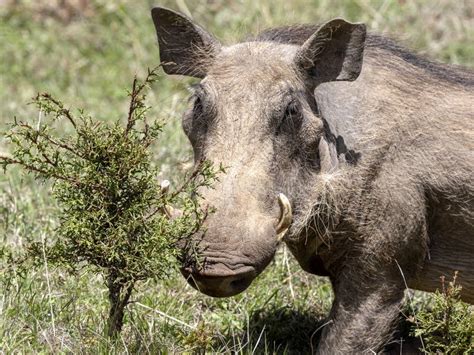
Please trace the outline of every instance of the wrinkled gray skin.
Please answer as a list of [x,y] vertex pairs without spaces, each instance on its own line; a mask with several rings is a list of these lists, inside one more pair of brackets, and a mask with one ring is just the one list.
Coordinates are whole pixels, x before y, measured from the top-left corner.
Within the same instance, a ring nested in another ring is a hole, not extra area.
[[293,208],[293,223],[284,240],[305,271],[330,277],[336,295],[328,324],[324,329],[318,352],[324,354],[380,351],[390,339],[406,287],[432,291],[439,287],[441,275],[451,276],[458,269],[463,300],[474,303],[473,172],[474,168],[473,109],[474,74],[466,70],[433,63],[414,55],[383,37],[366,33],[365,26],[337,19],[320,26],[305,25],[268,30],[248,41],[224,47],[210,34],[183,16],[163,8],[154,8],[152,14],[158,36],[161,60],[166,73],[195,76],[202,79],[193,96],[193,106],[184,116],[183,127],[194,149],[195,161],[207,159],[229,168],[214,189],[202,190],[203,204],[215,207],[217,211],[209,216],[200,245],[206,258],[205,268],[184,267],[183,273],[191,284],[205,294],[217,297],[231,296],[244,290],[271,260],[277,247],[276,228],[280,213],[276,197],[281,192],[287,196]]

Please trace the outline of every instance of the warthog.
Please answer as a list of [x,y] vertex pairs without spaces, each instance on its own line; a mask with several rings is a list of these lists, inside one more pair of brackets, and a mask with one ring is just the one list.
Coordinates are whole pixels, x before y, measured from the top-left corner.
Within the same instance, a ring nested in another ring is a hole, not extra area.
[[383,36],[366,33],[366,26],[335,19],[321,25],[300,25],[267,30],[244,42],[228,46],[221,45],[213,36],[184,16],[165,8],[153,8],[152,15],[158,37],[161,60],[165,73],[191,76],[202,79],[194,89],[191,108],[184,114],[183,127],[192,145],[196,163],[206,159],[228,168],[214,188],[201,190],[202,204],[214,206],[216,211],[207,218],[204,235],[198,236],[206,262],[204,268],[183,267],[183,272],[189,283],[202,292],[215,297],[231,296],[243,291],[273,258],[280,240],[285,242],[304,270],[313,274],[330,276],[335,296],[328,324],[323,331],[318,353],[344,353],[379,351],[390,338],[406,288],[433,291],[438,287],[440,275],[450,276],[458,270],[463,300],[474,303],[474,178],[473,95],[474,73],[465,69],[433,63],[410,52]]

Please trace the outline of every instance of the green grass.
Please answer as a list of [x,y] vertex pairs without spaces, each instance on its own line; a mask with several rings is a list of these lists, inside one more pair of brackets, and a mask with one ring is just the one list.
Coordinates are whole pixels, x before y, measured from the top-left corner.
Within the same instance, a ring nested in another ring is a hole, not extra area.
[[[126,93],[134,74],[144,75],[147,68],[156,66],[159,59],[154,29],[149,14],[150,7],[157,3],[192,14],[196,20],[227,44],[266,27],[299,22],[321,22],[336,16],[367,23],[371,30],[389,33],[411,47],[442,61],[474,67],[474,9],[471,1],[376,1],[362,0],[340,1],[267,0],[213,1],[119,1],[93,0],[84,14],[67,20],[56,7],[31,0],[12,5],[0,4],[0,130],[5,130],[14,117],[36,120],[37,110],[27,102],[38,92],[48,92],[72,107],[83,107],[93,116],[104,120],[115,119],[126,112]],[[307,352],[311,350],[310,339],[316,341],[321,323],[331,304],[331,291],[327,280],[303,273],[283,248],[268,268],[244,294],[230,299],[211,299],[192,290],[178,274],[163,283],[149,282],[140,286],[128,308],[127,323],[119,343],[112,345],[102,333],[107,307],[106,288],[102,280],[90,274],[72,277],[60,270],[48,268],[30,272],[22,278],[5,273],[5,261],[0,266],[0,352],[137,352],[198,350],[250,352]],[[50,215],[54,207],[49,195],[49,186],[41,184],[11,168],[6,174],[0,173],[0,242],[17,251],[28,238],[40,240],[43,233],[50,233],[56,222]],[[155,158],[162,164],[163,178],[175,178],[184,171],[192,160],[190,148],[181,131],[179,118],[186,106],[187,86],[193,79],[162,77],[147,97],[153,108],[149,116],[167,120],[167,126]],[[0,153],[9,149],[0,140]]]

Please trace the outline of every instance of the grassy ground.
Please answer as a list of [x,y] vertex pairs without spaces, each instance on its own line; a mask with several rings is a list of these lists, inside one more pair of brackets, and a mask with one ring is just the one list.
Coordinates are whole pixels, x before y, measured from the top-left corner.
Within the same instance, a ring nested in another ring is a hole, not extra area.
[[[199,294],[190,288],[179,275],[163,283],[151,282],[140,286],[128,308],[127,323],[120,344],[110,344],[102,334],[107,306],[103,281],[89,274],[72,277],[59,270],[48,268],[30,272],[22,278],[8,276],[0,265],[0,352],[109,352],[142,352],[197,350],[250,352],[309,352],[318,335],[317,331],[331,304],[331,290],[326,280],[303,273],[284,249],[266,271],[244,294],[231,299],[215,300]],[[58,1],[0,1],[0,131],[15,117],[34,120],[38,112],[27,102],[38,92],[48,92],[73,107],[84,107],[91,115],[105,120],[126,115],[126,91],[135,73],[143,75],[147,68],[158,65],[158,52],[149,10],[155,1],[117,1],[95,0],[78,13],[55,6]],[[339,15],[353,21],[363,21],[374,31],[387,32],[414,48],[442,61],[474,67],[474,5],[472,1],[371,1],[367,0],[333,1],[275,0],[205,1],[163,1],[159,4],[193,14],[194,18],[227,43],[269,26],[299,22],[320,22]],[[48,234],[56,222],[50,217],[53,204],[49,197],[49,188],[12,169],[5,174],[0,171],[0,243],[18,250],[28,238],[39,239]],[[169,122],[156,158],[162,165],[164,177],[173,178],[185,169],[191,158],[189,147],[181,132],[179,118],[186,105],[188,79],[162,77],[147,98],[154,107],[149,117],[159,117]],[[0,140],[0,153],[9,149]]]

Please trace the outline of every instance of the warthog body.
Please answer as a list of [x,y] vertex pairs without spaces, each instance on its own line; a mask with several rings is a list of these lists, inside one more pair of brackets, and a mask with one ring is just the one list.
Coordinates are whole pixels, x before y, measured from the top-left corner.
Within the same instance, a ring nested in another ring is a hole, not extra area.
[[411,53],[384,37],[366,33],[364,25],[335,20],[320,26],[303,25],[268,30],[245,42],[224,47],[207,32],[181,15],[162,8],[155,8],[152,13],[158,36],[162,63],[166,72],[203,78],[193,94],[193,106],[184,116],[183,127],[193,146],[196,163],[206,158],[229,168],[214,189],[201,190],[202,203],[212,205],[217,211],[208,217],[204,234],[199,236],[206,262],[204,268],[183,267],[183,273],[194,287],[211,296],[229,296],[243,291],[271,260],[277,247],[277,224],[281,213],[276,197],[280,192],[287,196],[293,211],[293,220],[284,240],[305,271],[330,276],[335,294],[335,300],[318,351],[322,353],[343,353],[379,351],[389,339],[407,286],[433,292],[439,285],[441,275],[451,276],[458,270],[463,300],[474,303],[474,236],[473,195],[474,145],[473,132],[474,74],[468,70],[432,63]]

